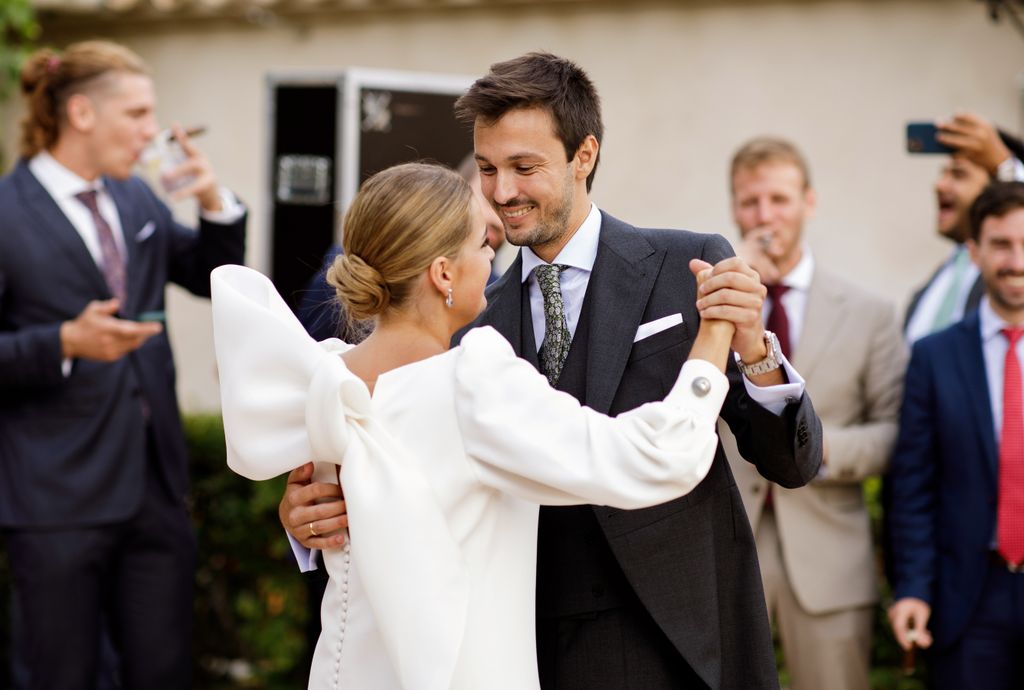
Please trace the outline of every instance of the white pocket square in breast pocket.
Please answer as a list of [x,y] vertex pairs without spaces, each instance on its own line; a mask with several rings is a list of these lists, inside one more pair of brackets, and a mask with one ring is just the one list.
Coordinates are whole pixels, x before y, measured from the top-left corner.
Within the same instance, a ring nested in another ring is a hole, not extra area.
[[150,238],[154,234],[156,226],[154,221],[150,220],[143,226],[135,236],[135,241],[139,243],[143,242]]
[[681,313],[676,313],[640,325],[637,330],[633,343],[637,342],[684,322]]

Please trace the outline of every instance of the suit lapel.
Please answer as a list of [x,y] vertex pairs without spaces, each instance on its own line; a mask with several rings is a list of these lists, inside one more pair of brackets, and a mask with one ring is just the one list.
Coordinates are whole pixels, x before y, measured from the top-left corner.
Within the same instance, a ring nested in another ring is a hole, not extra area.
[[985,363],[980,334],[980,319],[977,312],[973,313],[953,327],[954,358],[957,374],[961,377],[957,387],[963,391],[968,405],[972,411],[975,423],[985,451],[986,462],[991,480],[996,483],[998,456]]
[[664,254],[655,250],[636,229],[602,212],[602,220],[598,252],[588,285],[584,309],[590,309],[591,316],[586,368],[586,398],[588,406],[600,412],[609,412],[626,365],[637,329],[640,324]]
[[903,331],[906,331],[917,309],[924,294],[936,279],[945,265],[944,261],[933,273],[925,284],[912,296],[911,301],[908,307],[903,324]]
[[523,288],[521,279],[522,267],[521,252],[506,271],[487,291],[488,305],[475,325],[488,325],[494,328],[511,344],[517,356],[523,357],[523,326],[521,321],[523,312]]
[[137,214],[137,209],[141,208],[139,204],[133,203],[125,184],[105,178],[104,185],[114,202],[117,209],[127,254],[124,258],[126,271],[126,303],[122,308],[122,313],[135,313],[135,306],[145,272],[142,268],[140,253],[142,248],[136,236],[142,226],[142,220]]
[[813,378],[813,371],[824,355],[830,348],[831,341],[846,317],[845,297],[830,281],[816,269],[809,290],[802,329],[791,361],[805,379]]
[[61,210],[55,201],[30,171],[26,163],[22,160],[14,171],[14,181],[25,201],[24,206],[25,213],[35,217],[39,229],[38,236],[51,244],[62,254],[85,276],[91,281],[98,294],[110,297],[110,291],[100,270],[85,244],[81,236]]

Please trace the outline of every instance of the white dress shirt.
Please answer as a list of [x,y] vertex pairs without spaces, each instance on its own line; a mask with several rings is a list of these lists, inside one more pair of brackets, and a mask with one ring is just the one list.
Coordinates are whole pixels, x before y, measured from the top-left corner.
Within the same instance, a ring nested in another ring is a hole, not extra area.
[[92,190],[97,192],[97,203],[100,214],[109,225],[122,260],[126,260],[126,245],[117,207],[105,188],[102,178],[91,181],[87,181],[61,164],[47,152],[43,151],[32,158],[28,163],[29,170],[54,200],[80,236],[98,266],[102,266],[102,252],[96,227],[90,211],[85,204],[76,198],[77,194]]
[[[814,270],[814,261],[812,253],[806,245],[802,249],[802,257],[795,267],[781,279],[781,284],[790,289],[781,298],[782,305],[785,310],[789,326],[789,340],[791,352],[796,351],[805,318],[807,303]],[[766,299],[763,305],[763,317],[766,322],[772,306],[771,299]]]
[[[979,307],[980,331],[994,430],[997,449],[1000,442],[1002,428],[1004,375],[1005,359],[1008,347],[1008,342],[1001,330],[1010,326],[998,316],[992,308],[987,296],[982,299]],[[1017,342],[1016,349],[1018,359],[1024,366],[1024,337]]]

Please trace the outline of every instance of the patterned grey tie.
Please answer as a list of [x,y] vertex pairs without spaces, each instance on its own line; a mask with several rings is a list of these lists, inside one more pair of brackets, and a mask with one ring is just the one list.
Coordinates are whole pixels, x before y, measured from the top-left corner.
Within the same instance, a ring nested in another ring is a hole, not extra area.
[[545,264],[539,266],[535,269],[538,282],[543,297],[545,318],[545,333],[539,353],[541,365],[551,385],[555,386],[559,378],[571,344],[571,336],[567,327],[565,312],[560,286],[559,276],[566,266]]

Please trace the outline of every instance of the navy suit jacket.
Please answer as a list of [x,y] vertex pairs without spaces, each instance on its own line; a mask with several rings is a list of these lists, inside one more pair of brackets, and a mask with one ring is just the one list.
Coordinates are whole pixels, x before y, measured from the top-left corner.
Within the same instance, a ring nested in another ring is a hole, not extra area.
[[[145,489],[148,441],[152,444],[160,475],[172,493],[183,498],[188,487],[186,454],[175,391],[175,369],[166,332],[152,338],[132,353],[112,363],[76,359],[69,376],[63,376],[60,323],[75,318],[90,301],[111,298],[105,279],[76,230],[22,160],[13,172],[0,180],[0,527],[35,528],[95,525],[126,519],[138,509]],[[139,178],[103,181],[118,208],[127,248],[127,296],[119,314],[128,320],[145,311],[163,310],[167,282],[175,282],[197,295],[209,296],[209,272],[219,264],[243,262],[245,218],[227,227],[203,222],[198,232],[175,223],[170,211]]]
[[[708,476],[690,494],[658,506],[629,512],[596,505],[592,508],[617,560],[640,601],[686,662],[712,688],[778,688],[778,681],[753,536],[729,466],[720,444]],[[586,359],[586,405],[612,416],[664,397],[673,385],[693,343],[699,321],[696,309],[696,283],[687,263],[694,257],[713,263],[733,254],[722,236],[634,227],[603,213],[598,252],[584,301],[591,314]],[[789,405],[780,417],[751,401],[734,366],[730,368],[731,389],[721,413],[737,436],[743,456],[753,461],[764,476],[788,488],[801,486],[815,476],[821,462],[821,426],[808,397]],[[537,365],[536,345],[521,279],[521,255],[488,291],[489,306],[474,325],[491,325],[509,340],[517,354]],[[678,313],[683,322],[635,343],[634,338],[640,324]]]
[[931,604],[932,612],[930,628],[940,649],[957,641],[979,599],[985,579],[996,522],[998,454],[981,341],[979,312],[974,311],[963,321],[920,340],[914,346],[906,377],[899,433],[890,472],[892,495],[890,518],[894,552],[895,598],[917,597]]
[[333,337],[340,337],[347,342],[351,342],[344,334],[347,319],[336,296],[334,288],[329,285],[326,278],[327,271],[342,252],[340,245],[334,244],[329,249],[324,258],[321,268],[305,286],[297,312],[297,317],[310,336],[319,341]]

